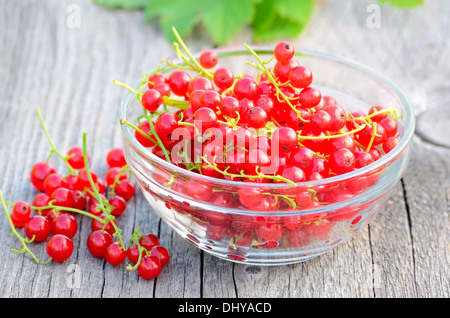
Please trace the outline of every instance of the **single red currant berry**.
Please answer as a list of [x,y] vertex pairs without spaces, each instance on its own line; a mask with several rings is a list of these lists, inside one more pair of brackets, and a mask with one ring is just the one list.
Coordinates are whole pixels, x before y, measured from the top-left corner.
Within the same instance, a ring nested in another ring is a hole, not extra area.
[[104,256],[109,245],[113,244],[113,240],[112,235],[105,231],[97,230],[91,233],[88,237],[87,241],[87,245],[88,249],[93,256],[100,258],[104,257]]
[[154,127],[155,127],[156,132],[160,138],[166,140],[170,140],[173,132],[178,126],[179,119],[175,114],[166,112],[160,115],[157,119]]
[[117,242],[113,242],[115,243],[110,244],[107,248],[104,256],[106,261],[110,264],[114,266],[118,266],[124,262],[127,256],[127,251],[123,248],[121,244]]
[[160,261],[162,267],[164,267],[168,263],[170,259],[170,255],[167,249],[162,246],[158,245],[160,246],[154,246],[151,250],[151,255],[156,256]]
[[251,128],[258,129],[265,127],[269,119],[267,114],[265,110],[264,110],[260,107],[255,107],[250,109],[249,109],[245,117],[246,122],[247,126]]
[[201,76],[197,76],[190,81],[187,93],[189,97],[191,93],[196,90],[213,90],[214,88],[213,82],[209,79],[205,77]]
[[386,109],[382,106],[378,105],[374,106],[372,106],[369,110],[368,115],[372,115],[381,112],[381,113],[377,115],[375,115],[371,117],[372,121],[379,122],[380,122],[388,116],[387,112],[382,112],[382,111]]
[[[155,143],[150,139],[147,137],[151,137],[151,128],[149,123],[147,122],[143,122],[138,125],[139,130],[135,130],[135,137],[140,144],[145,147],[151,147],[155,146]],[[141,132],[141,131],[146,134],[144,136]]]
[[77,175],[71,174],[70,174],[66,176],[63,179],[64,188],[65,187],[71,190],[84,190],[78,186],[78,179]]
[[274,103],[275,105],[273,98],[268,95],[264,94],[262,94],[254,101],[255,107],[260,107],[266,112],[268,116],[271,116],[274,109]]
[[53,173],[48,176],[47,177],[44,181],[44,188],[46,193],[51,196],[52,193],[57,189],[63,187],[65,187],[64,177],[61,175],[57,173]]
[[290,71],[289,78],[289,80],[290,84],[296,88],[303,89],[311,85],[313,81],[313,77],[312,73],[308,67],[300,65],[295,67]]
[[32,184],[37,190],[41,191],[45,191],[44,186],[44,181],[48,175],[53,174],[51,173],[56,173],[56,169],[49,163],[45,162],[39,162],[32,167],[30,174],[30,180]]
[[373,157],[368,152],[364,151],[358,151],[355,156],[356,161],[355,164],[355,168],[361,168],[366,166],[370,164],[375,161],[374,160]]
[[34,242],[41,242],[47,239],[51,232],[51,227],[49,222],[46,217],[39,215],[35,215],[26,223],[25,228],[25,233],[29,239],[33,239],[34,236]]
[[386,138],[386,133],[384,127],[381,125],[377,124],[375,130],[375,136],[374,133],[374,127],[368,126],[367,126],[361,131],[356,134],[356,140],[361,144],[366,147],[367,146],[372,142],[372,146],[378,146],[385,142]]
[[398,126],[397,121],[392,118],[387,117],[383,119],[378,123],[385,129],[386,135],[388,137],[394,137],[397,135],[398,131]]
[[162,96],[158,90],[154,89],[150,89],[146,91],[145,91],[141,98],[142,105],[145,109],[151,112],[153,112],[157,110],[161,104],[162,102]]
[[289,127],[279,127],[273,132],[271,145],[273,150],[276,145],[278,145],[278,149],[280,150],[280,154],[284,152],[289,152],[293,150],[297,147],[298,143],[298,136],[295,130]]
[[73,208],[80,210],[84,210],[86,208],[87,200],[86,195],[80,190],[71,190],[72,194],[72,204]]
[[115,193],[121,197],[126,201],[129,201],[135,194],[136,189],[134,183],[126,180],[118,183],[115,187]]
[[329,129],[331,131],[338,131],[344,128],[346,124],[347,120],[347,115],[344,109],[341,107],[337,105],[331,105],[323,109],[330,115],[331,119],[331,123]]
[[321,93],[317,88],[312,87],[308,87],[299,92],[299,100],[301,104],[305,107],[310,108],[312,108],[316,106],[321,102],[322,98]]
[[[69,165],[75,170],[79,170],[85,167],[84,157],[83,153],[83,149],[80,147],[73,147],[67,152],[68,160]],[[88,156],[88,163],[89,161],[89,154]]]
[[[92,219],[91,224],[91,231],[93,232],[98,230],[102,230],[112,235],[115,233],[115,228],[113,224],[109,220],[105,227],[104,223],[105,221],[101,222],[96,219]],[[105,220],[106,217],[103,212],[100,212],[99,216],[98,214],[97,216],[104,220]],[[113,221],[114,223],[117,227],[117,222],[114,218]]]
[[64,207],[69,207],[69,208],[73,206],[73,197],[72,190],[65,188],[58,188],[53,192],[51,196],[51,200],[55,202],[52,203],[57,206]]
[[156,246],[160,245],[160,241],[158,237],[155,234],[149,233],[142,235],[139,240],[139,244],[143,247],[148,251],[149,251],[155,246]]
[[258,95],[258,85],[256,81],[251,77],[243,77],[239,79],[238,79],[234,85],[233,91],[236,97],[240,100],[245,98],[251,100],[255,100]]
[[[33,200],[33,206],[38,207],[43,207],[48,206],[51,200],[51,197],[45,193],[38,193]],[[51,210],[52,209],[44,209],[40,210],[37,210],[37,213],[46,217]]]
[[209,50],[203,52],[202,53],[199,58],[199,62],[201,66],[207,69],[211,69],[215,67],[218,64],[219,58],[217,53],[213,51]]
[[128,178],[126,173],[122,172],[121,168],[117,167],[113,167],[109,169],[108,170],[105,175],[105,181],[107,185],[111,187],[113,185],[117,178],[118,178],[119,183],[121,181],[127,180]]
[[383,142],[382,148],[385,154],[386,154],[393,150],[392,149],[396,147],[400,141],[399,140],[397,137],[388,137],[384,143]]
[[220,94],[216,91],[212,90],[207,90],[209,91],[204,91],[200,97],[200,101],[202,105],[202,107],[206,107],[210,108],[215,111],[217,110],[221,103],[221,98]]
[[296,166],[307,172],[311,171],[313,167],[314,159],[315,159],[314,152],[310,149],[306,147],[299,147],[292,151],[288,159],[288,163],[292,165]]
[[345,148],[341,148],[335,152],[330,155],[329,160],[329,166],[332,171],[337,174],[341,174],[346,173],[352,171],[355,166],[356,162],[356,159],[353,153],[349,150]]
[[211,109],[207,107],[201,107],[195,112],[194,116],[194,120],[197,121],[201,122],[201,131],[205,132],[204,131],[216,125],[217,121],[217,116],[215,112]]
[[192,79],[191,77],[186,71],[182,70],[174,70],[170,75],[168,79],[168,83],[173,94],[183,97],[186,96],[188,89]]
[[237,117],[239,112],[240,112],[240,104],[238,100],[234,97],[228,96],[224,98],[223,98],[219,107],[220,110],[225,117],[235,118]]
[[24,227],[26,224],[30,219],[31,212],[31,208],[29,204],[27,202],[23,201],[19,201],[14,204],[13,209],[11,215],[11,219],[15,227]]
[[159,276],[161,272],[162,268],[159,258],[155,256],[149,255],[145,255],[142,259],[140,263],[137,268],[137,272],[141,278],[148,280],[148,279],[152,279]]
[[132,244],[127,250],[127,257],[129,261],[136,264],[138,262],[139,258],[139,248],[137,244]]
[[49,240],[46,245],[46,250],[49,257],[53,260],[57,262],[63,262],[70,258],[73,252],[74,247],[73,243],[71,239],[61,234],[57,234],[52,236]]
[[[91,185],[90,180],[88,175],[88,171],[84,168],[79,172],[78,177],[78,183],[80,187],[85,188],[91,188]],[[98,179],[96,172],[91,169],[89,169],[89,172],[91,176],[93,183],[96,184]]]
[[234,77],[235,79],[233,72],[228,68],[219,68],[215,70],[213,80],[215,85],[220,89],[226,89],[232,86],[234,82]]
[[315,133],[319,133],[321,132],[330,130],[331,125],[332,121],[331,117],[329,113],[323,110],[319,110],[319,111],[314,112],[311,118],[310,126],[312,131]]
[[74,216],[68,213],[61,213],[61,214],[53,219],[51,223],[51,230],[53,234],[61,234],[71,239],[75,236],[78,230],[78,225],[77,221]]
[[111,196],[113,197],[109,198],[109,204],[115,208],[111,211],[111,213],[112,215],[117,216],[121,215],[125,212],[126,208],[126,202],[122,197],[118,196]]
[[274,55],[277,61],[284,64],[289,62],[293,57],[295,53],[295,51],[294,46],[290,43],[286,41],[281,41],[275,46],[274,51]]
[[[277,173],[283,177],[296,183],[302,182],[306,180],[306,177],[304,172],[301,168],[291,165],[293,166],[285,166]],[[294,194],[298,191],[297,190],[293,190]],[[278,181],[281,183],[285,183],[285,181]]]

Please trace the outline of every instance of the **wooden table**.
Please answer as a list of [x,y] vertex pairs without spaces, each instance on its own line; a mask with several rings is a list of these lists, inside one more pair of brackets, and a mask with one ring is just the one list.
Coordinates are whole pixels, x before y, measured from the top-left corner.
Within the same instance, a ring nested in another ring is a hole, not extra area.
[[[112,267],[103,260],[91,257],[85,244],[90,222],[80,218],[80,230],[75,239],[75,250],[71,258],[64,264],[37,265],[28,255],[12,253],[10,249],[19,247],[17,240],[9,235],[10,229],[5,216],[0,216],[0,296],[7,298],[97,297],[242,298],[247,297],[264,298],[323,297],[446,298],[450,296],[449,272],[450,264],[449,218],[450,206],[450,150],[423,142],[416,136],[410,166],[386,206],[360,235],[325,255],[304,263],[279,267],[256,267],[222,261],[200,251],[179,237],[162,222],[150,208],[140,192],[130,202],[127,212],[120,220],[125,236],[129,236],[135,227],[157,234],[171,253],[172,259],[158,279],[146,281],[139,278],[136,272],[127,272],[125,266]],[[158,29],[155,21],[146,23],[141,12],[110,11],[92,4],[90,0],[0,0],[0,187],[9,201],[32,200],[37,191],[29,184],[29,172],[34,163],[46,158],[49,148],[35,112],[35,107],[40,107],[56,145],[64,151],[74,145],[81,145],[82,132],[87,132],[93,168],[102,176],[106,171],[105,155],[110,148],[122,145],[117,112],[124,91],[111,83],[112,78],[131,83],[161,60],[174,56],[171,46]],[[375,1],[335,0],[318,3],[313,19],[306,32],[293,41],[295,45],[343,55],[368,65],[389,77],[409,95],[418,114],[424,111],[436,100],[450,97],[450,2],[443,0],[426,1],[424,6],[412,11],[395,10],[387,6],[381,6],[380,28],[368,28],[367,21],[370,14],[366,8]],[[207,36],[202,33],[185,40],[194,52],[210,47]],[[252,41],[247,29],[229,44],[236,44]],[[44,244],[32,246],[38,257],[46,259]],[[79,26],[68,18],[78,9],[81,17]]]

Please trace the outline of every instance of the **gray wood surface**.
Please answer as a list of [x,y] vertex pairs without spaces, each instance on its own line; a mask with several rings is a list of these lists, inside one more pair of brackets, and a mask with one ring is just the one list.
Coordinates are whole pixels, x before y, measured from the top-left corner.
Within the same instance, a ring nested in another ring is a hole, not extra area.
[[[325,297],[448,298],[450,294],[449,272],[450,258],[449,224],[450,201],[450,149],[430,145],[416,138],[409,168],[385,208],[359,236],[323,256],[304,263],[279,267],[254,267],[222,261],[200,251],[180,238],[153,213],[140,192],[130,202],[127,212],[120,220],[125,236],[129,236],[135,227],[158,234],[163,244],[170,250],[172,259],[159,277],[150,281],[140,280],[136,272],[128,273],[123,266],[114,268],[102,260],[91,257],[85,245],[90,223],[80,217],[80,230],[75,239],[75,251],[69,261],[63,264],[38,265],[27,255],[13,253],[10,249],[19,247],[15,238],[9,236],[10,230],[2,211],[0,215],[0,296],[6,298],[33,297],[106,297],[192,297],[197,298],[240,297]],[[112,78],[131,83],[161,60],[174,56],[171,46],[158,29],[155,21],[146,23],[141,12],[112,11],[93,5],[90,0],[0,0],[0,188],[10,201],[32,200],[36,192],[29,183],[29,171],[35,162],[45,159],[49,148],[34,111],[34,107],[40,107],[56,144],[62,150],[81,143],[81,133],[86,130],[93,168],[102,175],[106,172],[104,158],[108,149],[121,144],[117,110],[124,91],[111,83]],[[408,94],[418,114],[425,110],[436,100],[450,97],[450,2],[445,0],[427,0],[423,7],[410,11],[381,6],[379,29],[367,27],[368,6],[376,1],[330,0],[318,3],[311,24],[299,38],[292,40],[295,45],[338,54],[360,61],[388,76]],[[185,40],[194,51],[209,48],[206,34],[200,33]],[[72,3],[80,8],[80,28],[71,28],[67,21]],[[245,30],[229,43],[251,42],[250,30]],[[42,243],[34,249],[38,257],[46,259]]]

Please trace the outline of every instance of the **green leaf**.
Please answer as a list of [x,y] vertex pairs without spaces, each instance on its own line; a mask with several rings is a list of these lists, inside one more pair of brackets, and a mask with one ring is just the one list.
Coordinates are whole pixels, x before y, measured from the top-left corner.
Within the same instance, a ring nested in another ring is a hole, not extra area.
[[176,28],[181,37],[186,37],[201,20],[200,14],[204,6],[208,5],[210,0],[198,0],[194,1],[178,0],[147,0],[148,2],[145,12],[146,19],[159,18],[159,27],[170,41],[174,41],[175,39],[172,31],[172,27]]
[[202,25],[207,31],[215,43],[220,45],[224,44],[241,30],[244,26],[252,21],[255,3],[261,0],[198,0],[194,1],[178,0],[148,0],[145,15],[147,19],[159,18],[159,26],[165,34],[170,40],[174,40],[172,32],[172,26],[176,28],[180,35],[183,37],[189,34],[195,26]]
[[424,2],[424,0],[377,0],[382,4],[389,4],[393,6],[393,7],[402,8],[413,8],[423,4]]
[[253,29],[255,41],[267,41],[282,38],[298,36],[308,24],[312,16],[314,9],[314,0],[263,0],[257,5],[255,17],[251,25]]
[[98,5],[116,9],[133,10],[143,9],[146,7],[148,0],[93,0],[93,4],[94,3]]
[[215,0],[209,4],[209,6],[202,11],[202,19],[203,25],[208,31],[214,42],[220,44],[224,44],[234,36],[253,20],[255,9],[255,4],[260,0]]

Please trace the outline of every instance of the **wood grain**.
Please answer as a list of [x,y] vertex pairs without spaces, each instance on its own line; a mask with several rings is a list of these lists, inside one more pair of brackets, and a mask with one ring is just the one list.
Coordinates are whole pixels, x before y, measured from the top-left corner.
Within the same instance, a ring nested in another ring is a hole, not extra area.
[[[105,298],[145,297],[156,298],[220,298],[369,297],[433,297],[446,298],[450,296],[449,272],[450,264],[449,225],[450,200],[449,161],[450,150],[429,145],[416,138],[409,168],[385,207],[359,236],[319,258],[303,263],[280,267],[259,267],[225,262],[198,250],[178,236],[156,216],[139,192],[130,203],[127,213],[120,220],[125,236],[129,236],[135,227],[157,234],[171,252],[172,260],[156,280],[146,281],[120,267],[116,268],[90,256],[85,243],[90,225],[88,220],[80,218],[80,231],[75,240],[75,252],[68,264],[38,265],[26,255],[12,253],[10,249],[19,247],[17,241],[8,235],[9,227],[5,217],[0,217],[0,295],[5,298],[35,297],[40,298],[78,298],[82,297]],[[118,123],[118,106],[125,91],[112,84],[112,78],[132,84],[141,74],[150,70],[161,60],[174,56],[171,46],[158,29],[155,21],[145,22],[141,12],[114,11],[93,5],[90,0],[0,0],[0,141],[0,189],[10,201],[31,200],[37,192],[28,184],[29,172],[35,162],[46,158],[49,148],[35,113],[35,107],[40,107],[56,145],[62,150],[81,143],[81,132],[87,132],[92,165],[101,176],[105,173],[104,156],[110,148],[122,144]],[[349,57],[367,65],[388,76],[408,94],[418,114],[424,111],[432,100],[449,95],[450,59],[449,24],[450,3],[444,0],[428,1],[420,9],[400,11],[381,5],[381,29],[367,28],[367,6],[374,1],[334,0],[319,3],[309,28],[298,39],[291,39],[296,46],[312,48]],[[200,32],[186,40],[194,52],[209,47],[208,36]],[[81,16],[80,29],[67,26],[68,5],[79,5]],[[247,30],[234,38],[231,44],[251,41],[251,33]],[[37,245],[36,253],[42,260],[46,258],[42,243]],[[73,269],[78,270],[81,279],[76,285]]]

